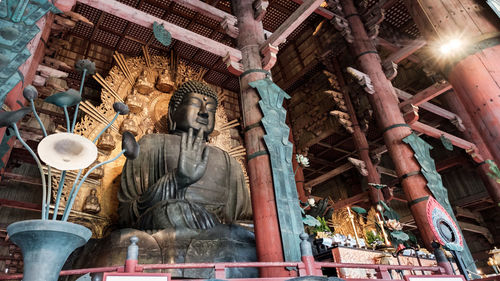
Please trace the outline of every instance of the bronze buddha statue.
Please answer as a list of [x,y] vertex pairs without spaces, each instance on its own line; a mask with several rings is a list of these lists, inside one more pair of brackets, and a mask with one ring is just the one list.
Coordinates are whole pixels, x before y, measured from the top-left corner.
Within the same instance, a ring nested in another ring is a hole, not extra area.
[[[168,116],[169,134],[146,134],[139,142],[142,151],[135,160],[127,160],[123,168],[121,179],[121,187],[118,192],[119,208],[119,223],[122,229],[116,231],[93,246],[99,248],[98,258],[90,265],[95,266],[105,266],[115,264],[124,259],[129,236],[138,236],[140,249],[139,263],[162,263],[256,261],[254,236],[250,231],[233,224],[237,221],[251,218],[250,194],[245,185],[244,175],[239,163],[226,152],[216,147],[207,145],[208,135],[214,130],[216,109],[218,104],[216,93],[206,83],[195,81],[187,81],[175,91],[169,103]],[[209,278],[214,276],[211,269],[194,269],[169,271],[174,277],[197,278]],[[258,272],[254,269],[229,269],[228,275],[234,277],[254,277]]]
[[143,230],[172,228],[207,229],[219,223],[231,223],[239,219],[248,219],[251,215],[249,195],[246,189],[243,174],[239,163],[224,151],[206,144],[208,136],[214,129],[217,104],[217,94],[205,84],[197,81],[187,81],[174,94],[169,105],[168,118],[170,134],[152,134],[144,136],[140,141],[141,153],[137,159],[126,162],[122,172],[121,187],[118,195],[119,203],[120,225]]

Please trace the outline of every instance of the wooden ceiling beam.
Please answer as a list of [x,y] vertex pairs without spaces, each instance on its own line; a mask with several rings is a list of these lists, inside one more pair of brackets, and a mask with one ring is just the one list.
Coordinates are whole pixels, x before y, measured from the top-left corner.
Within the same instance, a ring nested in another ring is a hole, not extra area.
[[[176,3],[194,11],[212,19],[220,23],[226,21],[232,24],[237,24],[237,18],[233,15],[229,13],[223,11],[217,8],[210,4],[197,0],[172,0]],[[265,30],[264,32],[267,38],[273,33]],[[230,37],[236,38],[235,34],[227,31],[227,35],[232,36]]]
[[410,104],[414,105],[415,106],[419,106],[424,103],[425,103],[442,94],[447,91],[452,89],[452,85],[447,82],[443,83],[438,83],[434,84],[427,88],[419,92],[409,99],[399,104],[399,107],[402,108]]
[[[376,41],[378,45],[390,51],[391,52],[396,52],[401,50],[401,48],[392,43],[385,39],[378,36]],[[409,60],[417,64],[420,64],[422,61],[417,56],[413,55],[410,55],[406,58]]]
[[383,64],[386,63],[393,61],[392,62],[397,64],[407,58],[414,53],[426,45],[426,41],[422,39],[416,39],[407,44],[402,48],[396,51],[395,51],[391,54],[385,59],[384,60]]
[[445,132],[438,129],[422,123],[417,121],[409,125],[411,128],[416,131],[437,139],[440,139],[442,135],[447,138],[453,145],[461,148],[467,151],[478,164],[484,160],[478,151],[476,145],[470,142]]
[[270,45],[277,46],[285,41],[288,36],[310,16],[321,4],[325,0],[307,0],[298,7],[276,30],[260,47],[261,50]]
[[[454,113],[435,105],[428,102],[424,102],[419,105],[419,108],[421,108],[433,113],[444,118],[460,124],[462,122],[459,116]],[[404,100],[412,99],[413,95],[402,90],[394,87],[396,93],[399,99]],[[459,130],[463,131],[463,129],[459,128]]]
[[192,31],[183,28],[139,10],[115,0],[77,0],[81,3],[111,14],[137,24],[151,29],[154,22],[161,24],[168,30],[174,39],[181,41],[219,56],[224,57],[228,54],[236,59],[241,60],[242,56],[240,51],[236,49],[223,44],[214,40],[198,34]]
[[305,189],[309,189],[326,181],[349,170],[354,167],[352,163],[348,162],[324,174],[305,183]]
[[[324,8],[320,7],[319,8],[319,4],[318,7],[314,10],[314,14],[315,13],[329,20],[333,19],[334,15],[334,13]],[[292,1],[298,4],[303,4],[304,1],[302,0],[294,0]]]

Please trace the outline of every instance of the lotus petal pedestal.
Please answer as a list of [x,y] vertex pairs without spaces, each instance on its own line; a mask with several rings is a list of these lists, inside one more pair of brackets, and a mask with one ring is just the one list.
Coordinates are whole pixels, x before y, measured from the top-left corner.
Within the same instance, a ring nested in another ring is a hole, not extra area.
[[69,255],[77,248],[82,246],[88,241],[92,234],[90,230],[85,227],[80,225],[62,221],[42,220],[29,220],[13,223],[7,227],[7,231],[11,240],[21,248],[24,261],[24,281],[57,281],[60,272]]

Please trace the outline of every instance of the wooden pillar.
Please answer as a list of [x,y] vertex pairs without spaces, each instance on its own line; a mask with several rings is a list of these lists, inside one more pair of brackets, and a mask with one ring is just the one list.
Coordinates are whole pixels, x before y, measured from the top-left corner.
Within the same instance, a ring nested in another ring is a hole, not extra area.
[[492,155],[497,164],[500,160],[500,51],[499,38],[500,26],[498,18],[483,1],[475,0],[405,0],[405,4],[421,33],[438,54],[441,45],[454,39],[462,41],[462,48],[440,58],[444,65],[445,72],[459,99],[465,107],[478,131]]
[[[370,101],[374,111],[378,124],[384,135],[384,140],[390,155],[395,165],[396,172],[399,177],[408,202],[413,202],[427,196],[432,196],[426,185],[426,179],[419,173],[420,167],[414,156],[413,158],[414,153],[408,145],[402,142],[402,139],[411,134],[411,129],[406,125],[398,105],[398,100],[394,88],[383,72],[380,62],[381,60],[376,50],[375,44],[368,36],[362,21],[354,5],[353,0],[341,0],[341,4],[352,31],[352,34],[354,38],[351,49],[358,62],[359,65],[364,73],[368,74],[375,90],[374,94],[370,96]],[[411,204],[410,209],[423,238],[424,243],[428,249],[432,249],[431,243],[435,238],[426,220],[426,200]]]
[[[466,129],[463,133],[465,139],[475,144],[484,159],[494,159],[491,153],[482,138],[465,107],[457,97],[455,92],[448,92],[441,96],[443,100],[462,120],[463,125]],[[478,168],[478,171],[485,185],[490,196],[491,196],[495,203],[500,203],[500,184],[490,177],[488,175],[489,171],[489,165],[483,162]]]
[[[355,146],[359,156],[366,166],[368,173],[367,177],[368,183],[380,184],[380,176],[372,162],[369,152],[369,145],[365,133],[361,129],[357,119],[356,112],[351,101],[349,92],[346,86],[338,60],[335,60],[333,64],[335,74],[343,93],[345,103],[347,108],[347,112],[350,117],[354,131],[352,135]],[[368,186],[370,200],[373,205],[377,205],[379,201],[384,201],[384,197],[380,189],[378,189],[372,186]]]
[[[243,123],[245,130],[245,142],[247,154],[251,196],[252,202],[258,261],[264,262],[279,262],[284,260],[280,236],[270,161],[266,146],[263,139],[264,129],[260,123],[263,116],[258,104],[260,99],[256,90],[249,86],[249,82],[264,79],[266,75],[262,68],[261,57],[259,47],[264,41],[262,22],[255,20],[251,1],[245,0],[232,0],[233,11],[237,18],[239,31],[238,46],[242,53],[242,63],[244,72],[240,77],[240,95]],[[272,277],[289,276],[289,272],[282,268],[261,268],[260,273],[261,277]]]
[[[289,141],[293,144],[292,165],[293,170],[295,174],[294,178],[295,178],[297,192],[300,201],[305,202],[307,201],[308,197],[305,192],[304,185],[305,179],[304,181],[303,167],[298,164],[296,156],[298,152],[297,152],[295,144],[294,137],[292,130],[292,127],[289,114],[287,114],[286,118],[286,122],[287,124],[290,128]],[[289,104],[289,103],[285,103],[285,108],[288,112]]]

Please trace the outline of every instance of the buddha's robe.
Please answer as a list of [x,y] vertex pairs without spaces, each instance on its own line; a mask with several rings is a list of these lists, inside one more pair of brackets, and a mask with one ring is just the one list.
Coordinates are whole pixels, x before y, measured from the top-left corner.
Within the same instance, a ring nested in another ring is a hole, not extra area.
[[186,188],[182,188],[177,185],[175,178],[180,149],[180,136],[168,134],[151,134],[143,137],[139,142],[141,150],[138,158],[126,162],[123,169],[121,181],[121,187],[118,194],[120,223],[123,226],[146,230],[151,229],[180,228],[201,229],[210,228],[219,223],[228,224],[241,219],[247,219],[251,217],[251,207],[249,193],[246,187],[243,173],[240,164],[226,152],[216,147],[208,146],[209,152],[207,169],[201,179]]

